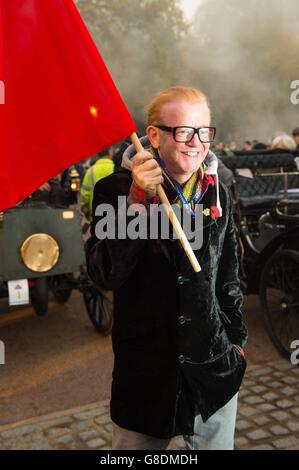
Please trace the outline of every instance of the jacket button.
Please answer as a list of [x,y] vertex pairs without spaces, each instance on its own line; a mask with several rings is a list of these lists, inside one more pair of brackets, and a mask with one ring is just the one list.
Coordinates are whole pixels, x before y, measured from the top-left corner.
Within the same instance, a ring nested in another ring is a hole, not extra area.
[[186,321],[186,319],[183,315],[179,317],[178,320],[179,324],[183,325]]
[[180,275],[179,277],[178,275],[177,282],[180,286],[181,285],[184,283],[184,277]]
[[185,361],[185,359],[184,355],[180,355],[178,358],[179,361],[182,365]]

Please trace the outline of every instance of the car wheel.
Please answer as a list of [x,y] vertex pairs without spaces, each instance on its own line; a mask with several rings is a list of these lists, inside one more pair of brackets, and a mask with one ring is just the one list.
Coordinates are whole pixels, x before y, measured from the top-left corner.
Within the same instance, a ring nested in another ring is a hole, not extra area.
[[50,289],[56,301],[63,304],[67,302],[72,292],[72,286],[70,285],[70,281],[68,277],[69,275],[56,275],[51,278],[50,285]]
[[264,323],[268,334],[275,347],[283,357],[289,360],[292,352],[292,345],[294,341],[299,338],[299,254],[297,251],[289,249],[283,249],[274,253],[267,262],[262,273],[260,287],[260,299]]
[[97,332],[107,335],[111,333],[113,322],[113,293],[110,291],[105,291],[101,289],[96,288],[91,285],[83,290],[84,301],[88,315],[93,325]]
[[46,278],[39,278],[34,280],[34,287],[31,293],[31,302],[36,314],[39,316],[44,316],[48,311],[48,279]]

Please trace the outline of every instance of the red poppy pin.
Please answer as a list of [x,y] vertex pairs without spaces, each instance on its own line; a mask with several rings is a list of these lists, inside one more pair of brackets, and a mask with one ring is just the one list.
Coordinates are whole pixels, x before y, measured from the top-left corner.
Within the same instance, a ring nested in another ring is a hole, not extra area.
[[211,219],[215,219],[219,217],[220,217],[220,212],[218,208],[216,207],[218,206],[211,206],[210,209],[210,215]]

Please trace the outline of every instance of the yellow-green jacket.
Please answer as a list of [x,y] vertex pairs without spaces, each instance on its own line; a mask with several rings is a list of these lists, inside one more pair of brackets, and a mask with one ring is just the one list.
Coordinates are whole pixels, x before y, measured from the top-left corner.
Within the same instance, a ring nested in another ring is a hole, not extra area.
[[113,173],[114,171],[114,162],[109,158],[99,158],[99,160],[87,170],[83,180],[80,192],[81,196],[81,208],[88,218],[90,218],[92,210],[93,191],[96,183],[101,179]]

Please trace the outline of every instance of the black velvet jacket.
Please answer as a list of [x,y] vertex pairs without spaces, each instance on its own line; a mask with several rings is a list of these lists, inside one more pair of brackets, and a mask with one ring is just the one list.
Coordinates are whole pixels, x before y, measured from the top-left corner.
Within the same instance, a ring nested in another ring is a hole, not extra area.
[[[111,406],[111,418],[119,426],[155,437],[166,438],[182,434],[193,435],[195,414],[198,409],[204,421],[228,402],[239,389],[246,367],[245,359],[232,344],[244,345],[247,335],[240,311],[242,300],[238,276],[238,264],[230,194],[224,185],[220,184],[220,198],[223,216],[215,220],[205,217],[202,249],[194,251],[202,268],[201,272],[195,274],[178,240],[116,240],[98,240],[95,235],[95,227],[100,218],[95,216],[95,208],[102,203],[109,203],[117,207],[117,195],[128,195],[132,180],[130,171],[122,170],[96,183],[94,192],[92,236],[87,245],[87,262],[89,275],[99,286],[114,291],[114,323],[112,338],[115,357],[113,376]],[[210,185],[201,202],[206,209],[215,204],[215,187]]]

